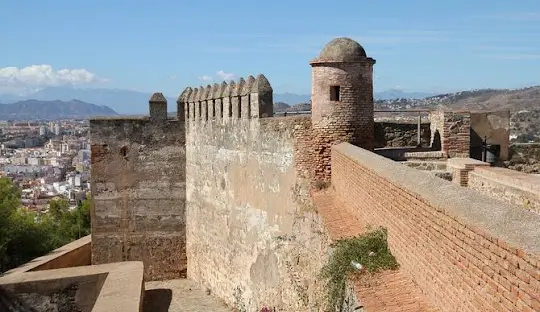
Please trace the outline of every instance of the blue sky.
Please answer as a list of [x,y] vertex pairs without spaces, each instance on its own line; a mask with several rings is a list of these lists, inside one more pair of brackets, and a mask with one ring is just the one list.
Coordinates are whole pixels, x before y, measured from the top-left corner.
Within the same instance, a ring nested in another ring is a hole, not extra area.
[[474,88],[516,88],[540,83],[540,0],[477,0],[429,1],[425,0],[393,1],[281,1],[213,1],[61,0],[3,0],[0,6],[0,92],[25,92],[53,85],[73,84],[87,86],[129,89],[152,92],[159,91],[175,97],[185,86],[207,84],[210,77],[214,81],[261,73],[266,74],[277,93],[289,92],[309,94],[311,81],[310,60],[316,56],[324,45],[334,37],[347,36],[359,41],[370,56],[378,60],[374,70],[375,91],[398,88],[408,91],[449,91]]

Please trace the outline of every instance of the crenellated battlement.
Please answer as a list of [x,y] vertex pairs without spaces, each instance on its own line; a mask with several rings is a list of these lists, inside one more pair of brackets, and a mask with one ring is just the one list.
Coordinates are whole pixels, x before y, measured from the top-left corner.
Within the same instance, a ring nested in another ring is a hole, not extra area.
[[250,75],[245,79],[241,77],[236,81],[232,80],[228,83],[224,81],[220,84],[216,83],[212,85],[202,86],[195,88],[188,87],[181,93],[177,100],[178,108],[178,118],[183,117],[188,122],[224,121],[225,122],[236,119],[264,118],[273,116],[273,90],[265,75],[259,74],[256,78]]

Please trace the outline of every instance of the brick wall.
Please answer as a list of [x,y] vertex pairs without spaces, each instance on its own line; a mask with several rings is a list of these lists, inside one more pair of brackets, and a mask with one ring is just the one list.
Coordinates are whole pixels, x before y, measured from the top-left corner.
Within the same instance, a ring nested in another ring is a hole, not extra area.
[[389,246],[402,268],[423,290],[433,304],[443,311],[540,311],[540,216],[531,212],[504,203],[400,164],[344,142],[332,149],[332,184],[339,197],[363,224],[387,227]]
[[91,157],[92,165],[91,174],[92,210],[92,264],[98,264],[134,260],[145,262],[145,280],[169,279],[185,277],[187,268],[185,248],[185,139],[184,122],[166,118],[166,108],[157,107],[153,112],[156,118],[124,118],[94,119],[90,120]]

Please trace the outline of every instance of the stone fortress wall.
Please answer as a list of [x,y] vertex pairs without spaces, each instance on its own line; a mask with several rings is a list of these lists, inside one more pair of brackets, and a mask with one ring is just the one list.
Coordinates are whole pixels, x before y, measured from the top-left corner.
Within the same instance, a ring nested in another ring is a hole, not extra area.
[[311,166],[305,155],[311,130],[310,117],[282,118],[264,118],[273,115],[272,87],[263,75],[217,85],[185,90],[179,99],[186,112],[186,161],[187,237],[188,277],[201,282],[215,294],[240,311],[254,311],[265,305],[285,311],[298,311],[307,306],[317,308],[316,274],[322,265],[327,242],[322,225],[308,197],[308,182],[301,168]]
[[[263,306],[275,307],[277,311],[318,311],[324,291],[317,275],[326,258],[330,240],[326,221],[318,213],[310,193],[332,181],[331,188],[345,205],[335,208],[355,213],[358,224],[385,225],[389,230],[389,243],[406,275],[426,293],[438,288],[437,294],[428,295],[432,305],[442,311],[455,311],[456,306],[472,311],[482,311],[483,303],[493,307],[538,307],[540,253],[538,232],[533,224],[540,224],[539,216],[526,211],[518,211],[483,195],[434,177],[427,181],[450,189],[457,196],[474,196],[481,207],[469,209],[453,209],[435,198],[439,190],[413,188],[402,178],[410,174],[420,180],[423,173],[371,153],[374,147],[372,68],[375,63],[358,43],[346,38],[338,38],[329,43],[313,63],[312,116],[272,117],[272,86],[263,75],[199,88],[186,88],[179,97],[177,118],[167,118],[166,102],[159,93],[150,100],[150,117],[135,119],[95,119],[91,121],[93,214],[92,263],[138,260],[145,262],[145,280],[175,278],[187,276],[203,284],[215,295],[241,311],[257,311]],[[455,118],[442,114],[439,123],[433,118],[432,127],[439,132],[446,151],[458,156],[470,153],[463,143],[470,116]],[[515,232],[486,227],[490,221],[512,221]],[[464,276],[469,287],[466,295],[457,291]],[[432,263],[429,270],[420,269],[424,263]],[[418,224],[423,224],[427,231],[421,233]],[[520,227],[517,217],[527,219]],[[452,142],[447,133],[458,137]]]
[[91,155],[92,167],[91,171],[92,179],[91,187],[93,207],[91,215],[92,225],[92,264],[98,264],[122,261],[139,260],[145,262],[145,279],[161,279],[185,276],[187,266],[185,248],[185,132],[184,122],[178,119],[167,119],[166,102],[160,93],[150,101],[150,117],[134,118],[117,117],[113,118],[91,119],[90,124]]

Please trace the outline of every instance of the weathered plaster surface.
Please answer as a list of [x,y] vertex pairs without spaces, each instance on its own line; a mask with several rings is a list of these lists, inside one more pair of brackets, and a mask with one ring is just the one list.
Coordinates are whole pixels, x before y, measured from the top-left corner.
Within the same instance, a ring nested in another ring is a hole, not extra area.
[[258,311],[264,306],[283,311],[310,311],[317,310],[319,295],[316,283],[317,274],[325,258],[323,252],[327,243],[320,221],[307,197],[307,183],[298,177],[295,167],[295,118],[235,119],[225,121],[189,122],[187,134],[187,233],[188,277],[203,283],[217,296],[241,311]]

